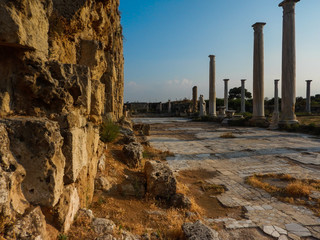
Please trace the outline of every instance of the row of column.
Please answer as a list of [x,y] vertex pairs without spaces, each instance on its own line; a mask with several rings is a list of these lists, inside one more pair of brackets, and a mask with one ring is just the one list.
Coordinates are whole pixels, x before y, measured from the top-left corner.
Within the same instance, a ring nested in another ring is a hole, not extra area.
[[[280,123],[285,124],[297,123],[295,112],[296,90],[296,58],[295,35],[295,4],[301,0],[284,0],[278,6],[283,8],[283,29],[282,52],[282,102],[281,107],[282,113]],[[263,22],[258,22],[251,26],[254,28],[254,44],[253,67],[253,121],[265,119],[264,108],[264,48],[263,27],[267,24]],[[209,115],[216,116],[216,102],[215,79],[215,56],[210,54],[209,87]],[[241,112],[245,112],[245,87],[244,89],[245,79],[240,82],[242,87],[241,96]],[[224,105],[228,111],[228,79],[224,79],[225,84]],[[310,112],[310,82],[308,79],[307,84],[307,111]],[[276,80],[275,84],[279,82]]]

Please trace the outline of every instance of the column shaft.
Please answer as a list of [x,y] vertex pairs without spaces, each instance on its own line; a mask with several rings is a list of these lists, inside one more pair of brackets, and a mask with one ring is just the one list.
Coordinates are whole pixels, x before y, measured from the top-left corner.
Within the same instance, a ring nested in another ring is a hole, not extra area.
[[224,79],[224,102],[225,110],[228,110],[228,83],[229,79]]
[[197,103],[197,86],[194,86],[192,89],[193,103],[193,113],[197,112],[198,108]]
[[306,92],[306,111],[307,113],[311,113],[311,96],[310,91],[311,81],[313,80],[306,80],[307,85]]
[[209,55],[210,60],[209,71],[209,115],[214,116],[216,116],[216,98],[215,79],[215,56],[213,55]]
[[254,46],[253,69],[253,119],[262,119],[265,117],[264,110],[264,51],[263,28],[265,24],[266,23],[262,23],[258,22],[253,25],[254,31]]
[[296,92],[296,57],[295,34],[295,4],[300,0],[285,0],[278,5],[283,8],[283,28],[282,51],[282,92],[281,113],[281,117],[280,124],[293,124],[298,122],[296,118],[295,112]]
[[245,81],[247,80],[243,79],[241,81],[241,113],[245,113],[246,109],[245,111]]

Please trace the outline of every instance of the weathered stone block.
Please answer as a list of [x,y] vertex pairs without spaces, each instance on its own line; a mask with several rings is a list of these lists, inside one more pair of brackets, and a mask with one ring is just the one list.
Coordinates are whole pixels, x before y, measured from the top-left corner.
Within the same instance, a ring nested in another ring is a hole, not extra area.
[[52,10],[52,5],[51,1],[37,0],[30,1],[0,1],[0,45],[6,45],[20,48],[35,49],[40,57],[44,58],[48,56],[48,36],[49,24],[48,17]]
[[137,142],[131,142],[123,147],[123,153],[127,156],[126,163],[129,167],[136,167],[140,165],[143,157],[143,148],[141,144]]
[[59,202],[54,209],[54,214],[56,226],[58,227],[60,231],[65,232],[69,230],[77,212],[78,212],[80,205],[80,200],[75,185],[71,184],[73,185],[70,185],[66,186],[60,198]]
[[40,207],[36,207],[25,216],[21,219],[16,222],[12,230],[13,231],[10,231],[6,237],[6,239],[10,239],[28,240],[32,239],[39,240],[47,240],[48,238],[47,232],[46,229],[46,223],[44,215],[43,215]]
[[172,196],[176,194],[176,180],[171,170],[168,165],[162,162],[158,161],[147,161],[145,164],[145,171],[147,182],[147,192],[156,197],[165,199],[169,200]]
[[30,203],[50,207],[55,205],[58,201],[63,190],[63,179],[65,162],[65,158],[62,153],[61,149],[63,140],[60,134],[59,126],[57,123],[44,118],[19,117],[0,119],[0,123],[5,124],[7,129],[10,140],[10,148],[17,161],[26,169],[26,176],[22,183],[22,190],[25,197]]
[[183,224],[182,228],[185,235],[185,238],[188,240],[217,240],[219,239],[218,234],[219,233],[204,224],[199,220],[200,221],[198,221],[194,223],[187,223]]
[[16,212],[22,215],[26,209],[29,205],[21,191],[21,184],[26,174],[25,170],[21,165],[17,163],[12,154],[10,148],[10,141],[4,124],[0,124],[0,215],[14,217]]

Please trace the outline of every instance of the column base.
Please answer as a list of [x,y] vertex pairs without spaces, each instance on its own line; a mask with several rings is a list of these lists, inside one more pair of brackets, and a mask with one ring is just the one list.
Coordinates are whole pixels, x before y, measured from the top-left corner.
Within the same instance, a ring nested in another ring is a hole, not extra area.
[[252,117],[249,121],[250,125],[253,126],[263,127],[267,127],[269,126],[269,122],[267,121],[266,117],[262,116],[254,116],[256,117]]
[[290,125],[299,124],[299,121],[297,120],[280,120],[278,124],[279,126]]

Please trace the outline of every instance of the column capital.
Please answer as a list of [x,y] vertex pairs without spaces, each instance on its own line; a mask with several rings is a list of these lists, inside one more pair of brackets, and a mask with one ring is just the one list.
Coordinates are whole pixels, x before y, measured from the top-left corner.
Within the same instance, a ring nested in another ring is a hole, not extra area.
[[289,3],[296,3],[300,1],[301,0],[285,0],[283,1],[277,6],[282,7],[285,5]]
[[280,79],[276,79],[273,81],[278,82],[280,81]]
[[312,82],[312,80],[305,80],[307,83]]
[[211,58],[215,58],[215,55],[210,55],[207,57]]
[[255,29],[263,28],[265,24],[266,26],[266,23],[264,22],[257,22],[251,26]]
[[245,82],[247,80],[245,79],[241,79],[241,82]]
[[223,79],[223,81],[228,82],[230,80],[228,79]]

